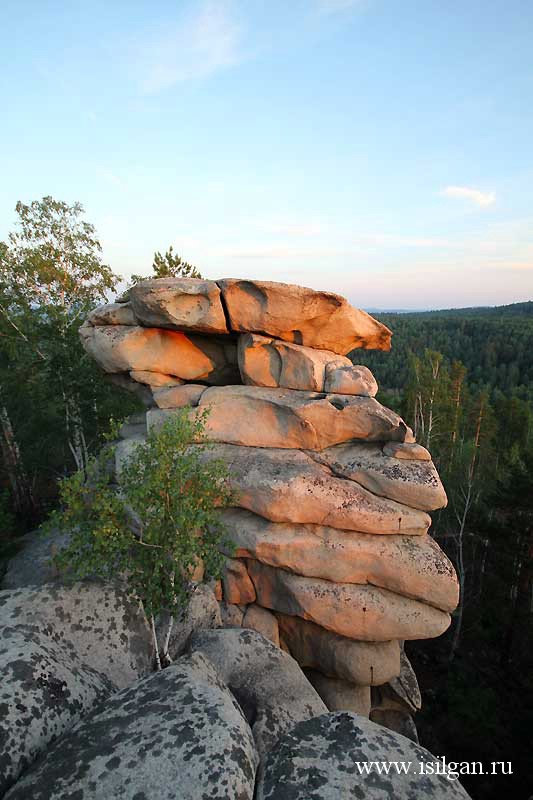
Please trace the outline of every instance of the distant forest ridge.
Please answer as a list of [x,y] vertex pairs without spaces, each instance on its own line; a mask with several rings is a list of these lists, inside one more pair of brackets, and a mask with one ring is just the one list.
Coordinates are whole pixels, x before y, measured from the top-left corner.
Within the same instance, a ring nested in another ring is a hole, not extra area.
[[469,385],[510,395],[514,394],[525,400],[533,401],[533,301],[493,307],[480,307],[419,312],[374,312],[374,316],[393,330],[392,347],[390,353],[356,350],[351,353],[352,362],[365,364],[373,370],[383,392],[403,391],[409,381],[411,356],[422,357],[426,349],[441,353],[449,364],[460,360],[467,368]]
[[367,312],[376,316],[402,314],[400,315],[453,316],[471,317],[488,316],[492,317],[509,316],[524,316],[528,317],[533,316],[533,301],[525,301],[506,305],[496,306],[478,306],[461,308],[422,310],[398,309],[383,309],[371,308],[365,309]]

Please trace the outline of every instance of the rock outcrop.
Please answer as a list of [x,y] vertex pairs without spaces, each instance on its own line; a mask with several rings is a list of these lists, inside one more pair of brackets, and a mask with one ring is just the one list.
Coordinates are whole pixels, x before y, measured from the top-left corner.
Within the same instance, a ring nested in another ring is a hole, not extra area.
[[[341,798],[359,798],[366,800],[412,800],[419,798],[435,798],[439,800],[468,800],[468,795],[455,779],[450,779],[432,754],[400,735],[379,728],[373,723],[354,713],[341,712],[324,715],[300,723],[278,740],[277,747],[269,752],[256,790],[256,800],[308,800],[312,797],[318,800],[337,800]],[[392,763],[389,774],[371,766]]]
[[[404,420],[376,400],[377,384],[368,368],[354,364],[345,355],[356,347],[389,349],[390,330],[337,295],[283,284],[243,280],[164,279],[141,282],[116,303],[93,312],[81,330],[83,344],[101,367],[116,378],[147,390],[146,431],[155,428],[178,408],[189,407],[192,417],[209,410],[205,432],[214,444],[202,457],[223,459],[228,466],[238,506],[222,513],[234,546],[218,593],[223,624],[256,630],[301,664],[329,710],[352,710],[384,720],[392,714],[413,714],[416,704],[406,702],[399,691],[406,672],[403,640],[438,636],[447,628],[458,599],[458,584],[452,565],[429,534],[430,512],[446,505],[446,495],[429,453],[417,443]],[[124,427],[115,453],[118,481],[122,464],[145,434],[144,421],[137,419]]]

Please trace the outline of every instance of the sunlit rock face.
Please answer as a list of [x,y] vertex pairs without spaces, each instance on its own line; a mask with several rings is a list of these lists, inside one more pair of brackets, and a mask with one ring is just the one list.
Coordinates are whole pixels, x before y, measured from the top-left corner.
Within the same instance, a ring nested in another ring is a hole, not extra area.
[[203,457],[224,459],[228,466],[238,505],[221,513],[236,548],[228,556],[226,573],[217,590],[223,624],[256,630],[299,662],[329,711],[354,711],[416,737],[410,716],[420,704],[415,677],[402,647],[405,640],[436,637],[446,630],[458,601],[458,583],[453,567],[430,534],[430,513],[446,505],[446,494],[428,451],[416,443],[408,424],[375,398],[379,388],[372,373],[345,356],[357,348],[390,349],[390,330],[337,295],[287,284],[237,279],[218,280],[166,279],[141,282],[115,303],[94,310],[80,331],[84,345],[102,369],[124,384],[142,388],[147,403],[146,424],[125,425],[115,454],[118,480],[124,460],[148,430],[156,428],[174,409],[188,407],[192,417],[210,409],[205,429],[214,446]]

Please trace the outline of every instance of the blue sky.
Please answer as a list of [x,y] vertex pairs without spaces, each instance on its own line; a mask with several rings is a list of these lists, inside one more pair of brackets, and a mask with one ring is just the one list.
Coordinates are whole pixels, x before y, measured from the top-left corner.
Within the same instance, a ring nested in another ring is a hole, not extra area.
[[148,272],[153,252],[171,245],[209,277],[244,276],[298,283],[339,292],[362,307],[414,308],[506,303],[533,298],[533,4],[527,0],[416,0],[263,0],[62,2],[3,0],[0,60],[0,239],[14,226],[14,204],[50,194],[59,199],[82,202],[102,241],[106,260],[119,273]]

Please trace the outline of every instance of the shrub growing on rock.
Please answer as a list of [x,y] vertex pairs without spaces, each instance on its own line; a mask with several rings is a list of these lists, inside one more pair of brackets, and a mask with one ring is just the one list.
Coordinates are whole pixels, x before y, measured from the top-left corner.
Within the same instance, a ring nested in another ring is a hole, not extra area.
[[[224,561],[223,549],[226,553],[232,549],[218,510],[233,503],[233,496],[229,485],[227,468],[222,461],[202,459],[203,451],[209,447],[204,433],[206,413],[192,420],[185,408],[178,410],[156,430],[152,429],[144,440],[140,440],[120,467],[119,485],[113,485],[109,463],[113,448],[108,448],[89,464],[88,475],[78,472],[62,481],[60,487],[62,510],[53,513],[47,526],[72,533],[70,543],[56,558],[59,567],[79,578],[97,576],[107,580],[121,577],[129,594],[141,600],[151,624],[158,668],[169,662],[168,645],[174,620],[185,607],[196,582],[209,578],[219,578]],[[169,625],[163,643],[158,642],[154,618],[163,613],[169,614]]]

